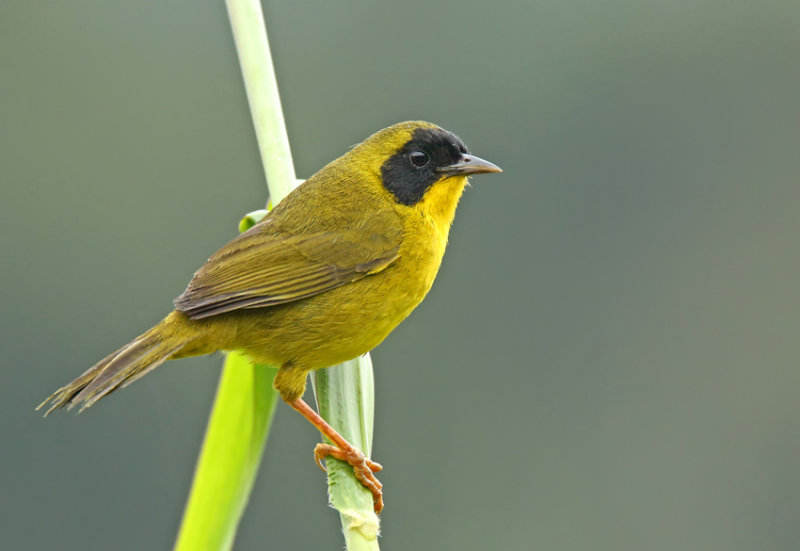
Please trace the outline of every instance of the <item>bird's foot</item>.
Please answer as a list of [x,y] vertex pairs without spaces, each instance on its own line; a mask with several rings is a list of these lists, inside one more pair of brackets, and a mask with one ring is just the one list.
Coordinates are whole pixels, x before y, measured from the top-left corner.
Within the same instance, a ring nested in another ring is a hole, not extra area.
[[353,467],[355,476],[361,483],[366,488],[372,493],[375,513],[379,514],[383,508],[382,485],[374,474],[382,470],[382,466],[366,457],[363,453],[354,447],[343,449],[333,445],[320,443],[315,447],[314,452],[315,463],[324,471],[326,470],[322,463],[323,459],[330,457],[346,462]]

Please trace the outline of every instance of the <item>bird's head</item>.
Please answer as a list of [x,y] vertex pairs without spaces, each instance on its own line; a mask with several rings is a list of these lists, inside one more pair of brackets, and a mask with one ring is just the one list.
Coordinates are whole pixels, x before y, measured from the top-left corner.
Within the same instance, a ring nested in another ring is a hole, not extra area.
[[374,134],[353,148],[350,153],[351,163],[355,160],[365,169],[376,172],[383,186],[398,204],[422,210],[426,214],[437,218],[444,217],[442,222],[449,225],[459,198],[470,175],[503,171],[492,163],[471,154],[460,138],[448,131],[433,124],[421,121],[397,123]]

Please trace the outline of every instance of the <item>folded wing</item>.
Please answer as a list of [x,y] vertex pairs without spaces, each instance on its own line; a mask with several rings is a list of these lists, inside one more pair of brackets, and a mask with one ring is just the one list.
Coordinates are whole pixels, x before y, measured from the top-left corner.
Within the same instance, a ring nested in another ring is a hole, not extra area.
[[[255,226],[212,256],[195,274],[184,293],[173,301],[176,309],[194,319],[200,319],[244,308],[258,308],[287,303],[309,297],[357,280],[385,269],[398,257],[400,238],[399,228],[390,228],[390,231],[370,232],[363,228],[312,232],[293,235],[271,230],[269,222]],[[372,223],[365,227],[377,228]]]

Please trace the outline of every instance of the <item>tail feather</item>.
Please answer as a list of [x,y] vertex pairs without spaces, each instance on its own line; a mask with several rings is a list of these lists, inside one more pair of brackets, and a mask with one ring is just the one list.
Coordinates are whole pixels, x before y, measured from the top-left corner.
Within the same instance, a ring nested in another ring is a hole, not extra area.
[[95,403],[104,396],[119,388],[126,382],[138,377],[160,365],[183,346],[182,343],[176,346],[169,346],[169,343],[157,343],[154,347],[147,341],[142,342],[137,340],[123,350],[99,374],[72,399],[72,403],[81,405],[80,410],[86,409]]
[[120,351],[115,351],[104,358],[81,375],[68,384],[58,389],[50,396],[37,406],[36,410],[40,409],[50,402],[52,404],[44,414],[46,416],[52,411],[69,405],[73,397],[89,384],[108,364]]
[[191,342],[183,338],[178,339],[165,326],[166,320],[130,343],[109,355],[71,382],[59,389],[38,406],[37,410],[49,404],[45,417],[53,410],[65,407],[69,409],[80,403],[80,411],[92,405],[106,395],[131,383],[163,363]]

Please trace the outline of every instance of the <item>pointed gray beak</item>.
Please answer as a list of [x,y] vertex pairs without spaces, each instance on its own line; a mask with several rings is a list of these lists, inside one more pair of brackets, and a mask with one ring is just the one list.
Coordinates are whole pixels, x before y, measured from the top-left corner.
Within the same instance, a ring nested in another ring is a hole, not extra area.
[[458,161],[450,165],[438,169],[439,172],[450,175],[468,175],[484,173],[501,173],[502,169],[496,165],[490,162],[470,154],[463,154]]

